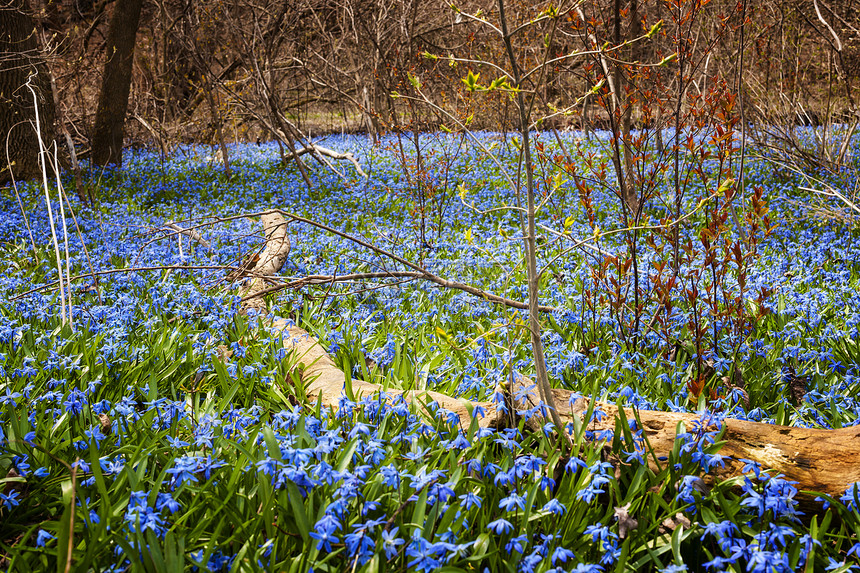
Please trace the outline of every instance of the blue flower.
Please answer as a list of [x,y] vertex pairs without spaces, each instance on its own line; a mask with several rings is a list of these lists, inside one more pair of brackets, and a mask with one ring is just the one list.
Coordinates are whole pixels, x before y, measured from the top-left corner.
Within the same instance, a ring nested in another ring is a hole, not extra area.
[[170,484],[175,488],[180,486],[186,482],[198,482],[196,474],[198,466],[195,456],[183,456],[175,460],[175,467],[168,469],[167,473],[174,475]]
[[523,510],[525,506],[525,498],[515,493],[511,493],[508,497],[503,498],[499,503],[499,508],[508,511],[514,511],[518,508]]
[[552,565],[556,566],[558,562],[565,563],[570,559],[574,559],[575,555],[573,551],[560,546],[557,546],[553,551],[551,558]]
[[17,407],[16,399],[21,398],[22,394],[19,392],[12,392],[11,386],[7,385],[5,389],[5,394],[0,395],[0,404],[7,405],[11,405],[12,408]]
[[849,510],[853,510],[857,508],[856,500],[860,497],[860,482],[855,482],[846,489],[845,494],[840,497],[840,499],[846,506]]
[[516,552],[522,554],[524,553],[524,547],[527,541],[527,535],[519,535],[521,536],[514,537],[509,540],[504,549],[510,554]]
[[340,540],[332,534],[334,532],[324,529],[322,530],[316,530],[309,533],[310,537],[318,540],[316,547],[317,550],[324,550],[327,552],[331,552],[331,543],[336,543]]
[[576,567],[570,570],[570,573],[601,573],[605,569],[599,565],[595,564],[579,563]]
[[499,535],[505,534],[511,532],[513,529],[513,524],[503,518],[500,518],[488,524],[487,528]]
[[11,491],[8,495],[0,492],[0,502],[7,510],[11,510],[13,507],[17,507],[20,503],[19,498],[19,492],[15,491]]
[[555,498],[554,498],[549,501],[543,506],[543,510],[558,515],[564,515],[567,509],[565,505],[560,502]]
[[472,492],[468,492],[458,497],[462,500],[461,504],[467,511],[473,507],[477,507],[480,508],[482,504],[482,500],[479,496]]
[[408,564],[409,567],[415,567],[417,571],[428,572],[438,569],[442,563],[436,559],[436,548],[430,545],[420,534],[416,534],[406,549],[406,556],[413,558]]
[[51,534],[43,529],[39,529],[37,534],[36,543],[36,547],[44,547],[48,541],[55,539],[57,538]]
[[405,540],[397,537],[399,529],[399,527],[394,527],[392,530],[388,531],[383,530],[382,534],[383,548],[385,550],[386,558],[390,560],[397,555],[399,546],[405,544]]
[[157,496],[156,503],[156,509],[160,511],[167,508],[170,513],[174,513],[180,510],[181,508],[180,504],[168,493],[163,493],[159,492]]
[[375,541],[368,535],[366,531],[359,531],[345,535],[344,541],[348,554],[357,558],[357,562],[360,566],[367,562],[373,557],[375,545]]

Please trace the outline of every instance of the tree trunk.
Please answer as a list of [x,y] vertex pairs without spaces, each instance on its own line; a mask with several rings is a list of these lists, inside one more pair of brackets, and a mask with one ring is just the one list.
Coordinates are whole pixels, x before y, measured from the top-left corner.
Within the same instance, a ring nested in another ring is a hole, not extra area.
[[102,166],[112,163],[121,166],[122,160],[123,131],[130,90],[135,40],[140,20],[142,0],[118,0],[111,20],[107,42],[107,60],[105,66],[95,123],[92,144],[92,164]]
[[35,112],[33,96],[26,86],[28,79],[37,96],[39,116],[43,140],[47,146],[53,141],[54,105],[47,66],[38,45],[36,28],[27,0],[13,0],[0,3],[0,184],[9,181],[12,175],[17,178],[26,179],[34,177],[40,173],[39,162],[39,147],[35,129]]

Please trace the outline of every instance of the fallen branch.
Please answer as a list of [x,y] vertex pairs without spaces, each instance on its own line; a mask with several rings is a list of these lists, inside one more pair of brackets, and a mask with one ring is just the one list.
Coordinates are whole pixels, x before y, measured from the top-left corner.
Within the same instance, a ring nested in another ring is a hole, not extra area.
[[[69,277],[69,282],[78,281],[87,278],[117,274],[123,274],[141,272],[155,272],[185,270],[185,271],[198,270],[206,270],[215,271],[234,270],[232,271],[244,270],[239,267],[224,265],[157,265],[155,266],[135,266],[124,268],[118,268],[93,271]],[[8,301],[16,301],[27,297],[30,295],[50,290],[56,290],[60,283],[59,279],[40,286],[32,288],[9,298]]]
[[[751,462],[797,483],[802,511],[821,511],[821,504],[814,502],[817,492],[840,498],[851,484],[860,481],[860,426],[831,430],[783,426],[724,418],[720,426],[707,426],[704,431],[722,430],[720,451],[725,465],[713,467],[708,479],[719,480],[744,475],[744,466]],[[643,455],[652,467],[661,465],[672,453],[680,432],[690,431],[704,423],[700,414],[639,410],[635,416],[632,410],[621,412],[615,404],[595,402],[592,412],[599,410],[603,415],[584,420],[591,401],[570,391],[553,388],[552,393],[565,426],[605,435],[607,431],[614,431],[618,420],[623,424],[641,423],[642,437],[649,448]],[[526,421],[526,428],[540,432],[548,418],[541,414],[541,404],[532,381],[519,377],[511,385],[499,387],[505,397],[503,409],[493,402],[473,402],[430,391],[385,390],[389,399],[402,395],[406,401],[435,415],[440,412],[431,403],[456,415],[463,430],[468,429],[476,416],[479,427],[501,427],[513,422],[505,411],[512,406],[519,412],[530,410],[536,413]],[[304,330],[285,320],[274,320],[272,326],[282,331],[285,347],[292,351],[301,368],[301,378],[308,396],[313,396],[325,406],[336,409],[346,386],[346,377],[318,341]],[[286,223],[276,211],[262,216],[268,242],[255,272],[270,275],[278,270],[275,265],[284,261],[289,250],[278,230],[283,230]],[[243,290],[246,309],[266,310],[261,300],[265,288],[260,279],[256,279]],[[356,397],[378,394],[384,389],[379,385],[353,379],[350,386]]]
[[[422,274],[412,271],[382,271],[378,272],[356,273],[341,275],[312,275],[288,278],[287,282],[276,284],[247,295],[241,299],[242,303],[251,298],[258,297],[288,289],[295,289],[307,286],[324,285],[330,285],[335,283],[350,282],[372,279],[393,278],[399,278],[409,280],[421,278]],[[395,284],[401,284],[405,281],[399,281]],[[389,286],[387,283],[380,286]]]
[[261,215],[261,219],[266,239],[265,247],[251,270],[254,275],[242,288],[243,306],[247,309],[254,309],[258,311],[266,311],[265,301],[259,291],[265,290],[265,276],[273,275],[279,271],[287,260],[291,246],[286,231],[287,222],[280,214],[274,212]]
[[352,163],[358,173],[366,179],[368,176],[355,157],[351,152],[338,152],[328,148],[312,143],[308,143],[305,148],[296,152],[299,156],[303,153],[312,152],[319,155],[339,160],[346,160]]
[[[308,219],[297,214],[278,209],[265,213],[272,214],[278,214],[296,221],[302,222],[331,233],[355,243],[387,258],[395,261],[418,272],[420,278],[436,284],[444,288],[458,290],[465,292],[493,303],[524,310],[528,308],[528,303],[506,298],[464,283],[443,278],[431,272],[425,268],[391,252],[376,246],[362,239],[321,223]],[[552,306],[541,305],[537,308],[542,312],[555,312],[560,310]]]
[[169,229],[183,235],[187,236],[192,240],[198,243],[210,252],[212,251],[211,245],[201,236],[199,232],[194,229],[188,229],[181,227],[172,221],[168,221],[162,224],[162,229]]

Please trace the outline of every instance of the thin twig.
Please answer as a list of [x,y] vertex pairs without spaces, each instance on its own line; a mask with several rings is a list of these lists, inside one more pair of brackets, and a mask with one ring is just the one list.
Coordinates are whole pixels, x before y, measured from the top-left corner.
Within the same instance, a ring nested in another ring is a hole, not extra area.
[[[109,269],[81,274],[71,277],[70,281],[75,281],[96,276],[137,272],[144,271],[187,270],[222,270],[237,269],[238,267],[227,266],[223,265],[160,265],[158,266],[135,267],[116,269]],[[57,286],[60,281],[52,281],[52,282],[29,290],[9,298],[9,301],[19,300],[29,295],[47,290],[51,290]]]

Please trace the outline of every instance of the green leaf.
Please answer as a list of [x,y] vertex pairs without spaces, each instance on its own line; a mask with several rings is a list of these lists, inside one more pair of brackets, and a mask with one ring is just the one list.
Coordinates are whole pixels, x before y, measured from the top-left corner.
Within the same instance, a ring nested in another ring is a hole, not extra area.
[[73,543],[73,532],[70,528],[70,519],[74,512],[74,489],[71,478],[61,482],[61,487],[63,503],[63,511],[60,518],[57,536],[57,569],[58,573],[62,573],[66,570],[67,556],[67,549],[70,543]]
[[507,77],[502,76],[492,81],[488,88],[489,90],[504,89],[508,89],[510,88]]
[[661,19],[653,25],[647,33],[645,38],[652,38],[656,34],[662,29],[664,25],[664,21]]
[[657,65],[658,67],[662,67],[667,65],[677,60],[678,56],[677,52],[663,58]]
[[478,83],[480,73],[476,74],[469,70],[466,77],[461,80],[466,86],[469,91],[476,91],[481,87]]
[[682,525],[678,524],[673,532],[671,539],[671,546],[674,559],[677,565],[683,565],[683,561],[680,549],[681,540],[683,539],[684,529]]
[[299,529],[299,532],[305,544],[309,544],[309,533],[311,529],[308,518],[306,513],[302,495],[297,486],[294,482],[287,480],[287,492],[290,505],[293,511],[293,516]]
[[485,532],[479,535],[473,545],[471,553],[470,560],[482,558],[488,551],[490,544],[490,534]]

